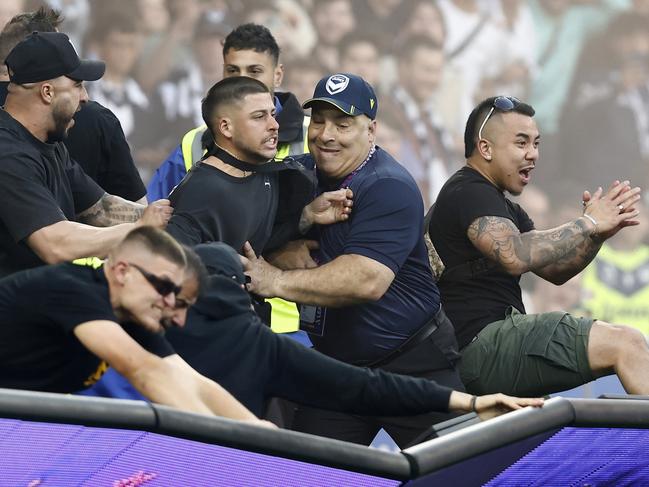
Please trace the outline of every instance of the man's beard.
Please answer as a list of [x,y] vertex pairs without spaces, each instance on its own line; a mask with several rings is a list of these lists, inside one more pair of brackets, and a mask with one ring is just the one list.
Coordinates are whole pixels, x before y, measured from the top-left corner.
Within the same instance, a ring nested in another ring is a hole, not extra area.
[[68,133],[68,126],[73,117],[68,116],[60,112],[54,111],[53,114],[54,123],[55,125],[53,130],[48,133],[48,142],[52,143],[64,141],[67,137]]
[[252,164],[262,164],[267,162],[275,157],[276,152],[270,157],[267,156],[253,149],[249,146],[241,144],[237,144],[236,147],[240,155],[240,160]]

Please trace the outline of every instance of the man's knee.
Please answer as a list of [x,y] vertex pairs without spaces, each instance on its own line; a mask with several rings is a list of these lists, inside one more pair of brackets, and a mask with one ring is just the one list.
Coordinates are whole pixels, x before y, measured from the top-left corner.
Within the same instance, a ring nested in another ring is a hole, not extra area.
[[633,357],[634,352],[649,352],[645,335],[638,330],[629,326],[613,324],[601,321],[594,321],[589,338],[589,357],[593,368],[613,366],[619,361],[625,358]]

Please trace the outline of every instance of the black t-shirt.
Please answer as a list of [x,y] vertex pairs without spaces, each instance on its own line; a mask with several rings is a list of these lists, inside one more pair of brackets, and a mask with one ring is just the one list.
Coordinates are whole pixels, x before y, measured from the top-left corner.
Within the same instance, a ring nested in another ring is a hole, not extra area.
[[189,245],[217,241],[225,242],[239,252],[246,241],[250,242],[253,248],[258,254],[263,251],[271,235],[277,210],[279,189],[277,173],[258,173],[242,178],[233,177],[208,164],[202,163],[191,170],[170,196],[171,203],[174,208],[174,213],[167,227],[167,231],[180,242]]
[[[146,190],[132,158],[130,150],[120,123],[116,116],[108,109],[99,103],[91,101],[84,105],[74,116],[75,124],[69,131],[64,143],[68,150],[71,158],[79,164],[87,174],[107,192],[134,201],[138,200],[146,195]],[[0,82],[0,106],[4,106],[9,82]]]
[[108,193],[122,197],[128,200],[135,201],[145,196],[146,190],[132,158],[130,149],[119,121],[115,115],[107,108],[96,102],[90,101],[84,105],[80,111],[76,113],[74,126],[69,130],[67,138],[64,142],[72,159],[79,163],[86,173]]
[[[89,386],[100,377],[107,365],[85,348],[73,333],[75,327],[86,322],[97,320],[117,321],[110,302],[107,282],[102,268],[97,269],[66,263],[27,270],[0,280],[0,387],[57,392],[74,392]],[[122,324],[123,328],[143,347],[161,357],[173,354],[173,350],[163,335],[152,333],[135,324]]]
[[77,214],[87,209],[98,201],[105,192],[91,179],[87,176],[80,166],[71,160],[63,143],[42,143],[4,110],[0,110],[0,277],[24,269],[44,264],[27,245],[25,239],[34,232],[42,228],[64,220],[75,220]]
[[[510,219],[522,233],[534,230],[534,223],[519,205],[508,200],[501,191],[472,168],[466,166],[454,174],[447,182],[439,193],[433,212],[431,222],[431,239],[446,269],[481,258],[482,254],[475,248],[467,236],[467,230],[471,223],[480,217],[493,216]],[[445,283],[444,278],[438,283],[442,299],[442,305],[455,327],[460,348],[468,344],[479,331],[491,322],[504,318],[507,307],[512,306],[525,313],[518,278],[500,270],[494,269],[469,279],[451,280]]]

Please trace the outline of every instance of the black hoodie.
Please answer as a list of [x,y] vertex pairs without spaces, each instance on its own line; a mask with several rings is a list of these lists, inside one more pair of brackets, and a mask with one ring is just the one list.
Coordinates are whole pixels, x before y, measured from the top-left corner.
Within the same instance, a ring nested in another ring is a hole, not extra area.
[[356,414],[384,416],[413,415],[436,411],[447,411],[451,390],[430,380],[394,374],[383,371],[357,367],[338,361],[306,347],[289,338],[276,334],[263,324],[251,309],[248,295],[241,285],[243,275],[235,251],[208,244],[195,247],[211,274],[197,303],[189,310],[186,327],[169,331],[166,336],[177,352],[198,372],[219,383],[255,414],[262,415],[266,400],[271,397],[280,397],[304,405]]

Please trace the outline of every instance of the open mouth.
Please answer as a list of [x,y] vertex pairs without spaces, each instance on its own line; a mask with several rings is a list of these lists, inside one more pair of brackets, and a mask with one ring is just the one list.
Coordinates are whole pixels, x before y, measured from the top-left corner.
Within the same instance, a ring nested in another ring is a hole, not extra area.
[[521,177],[521,178],[525,184],[528,184],[530,180],[530,176],[532,171],[534,168],[534,166],[528,166],[518,171]]
[[275,148],[277,145],[277,138],[278,137],[274,136],[264,140],[263,145],[267,146],[271,148]]

